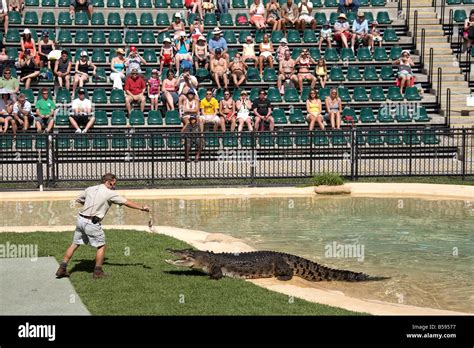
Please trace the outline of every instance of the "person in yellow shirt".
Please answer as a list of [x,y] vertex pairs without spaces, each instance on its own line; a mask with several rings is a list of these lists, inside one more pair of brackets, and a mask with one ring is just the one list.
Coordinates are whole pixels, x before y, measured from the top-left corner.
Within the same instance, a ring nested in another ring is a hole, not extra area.
[[220,122],[220,119],[218,115],[219,108],[219,104],[217,100],[213,96],[212,89],[208,89],[206,92],[205,98],[200,101],[201,115],[199,118],[200,124],[201,132],[204,132],[204,124],[209,123],[214,124],[214,131],[215,133]]

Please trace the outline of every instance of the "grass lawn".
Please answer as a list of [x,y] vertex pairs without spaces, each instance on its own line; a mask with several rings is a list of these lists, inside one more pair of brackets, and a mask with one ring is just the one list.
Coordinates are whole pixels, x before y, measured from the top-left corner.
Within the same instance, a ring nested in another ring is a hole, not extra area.
[[[216,281],[201,273],[189,269],[179,268],[163,262],[172,256],[164,250],[168,247],[177,248],[190,247],[185,243],[170,237],[143,232],[107,230],[108,247],[104,270],[112,275],[107,279],[92,280],[95,250],[87,246],[80,247],[68,267],[72,274],[70,280],[84,303],[93,315],[353,315],[357,313],[296,299],[291,300],[288,296],[270,291],[243,280],[226,278]],[[56,233],[41,232],[33,233],[0,233],[0,243],[38,244],[39,256],[52,256],[60,261],[66,248],[71,243],[73,232]],[[52,270],[52,278],[56,270]]]

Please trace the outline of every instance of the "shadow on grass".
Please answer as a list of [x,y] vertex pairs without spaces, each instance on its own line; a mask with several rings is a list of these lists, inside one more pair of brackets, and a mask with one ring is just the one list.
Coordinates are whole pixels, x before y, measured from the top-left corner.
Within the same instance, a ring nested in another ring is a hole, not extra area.
[[[81,259],[74,265],[70,272],[82,272],[93,273],[95,265],[95,260],[83,259]],[[105,261],[102,265],[109,266],[118,266],[122,267],[127,266],[142,266],[142,268],[147,269],[151,269],[153,268],[142,263],[114,263]]]
[[179,271],[174,270],[170,271],[164,271],[164,273],[172,275],[187,276],[207,276],[206,274],[197,270],[187,270]]

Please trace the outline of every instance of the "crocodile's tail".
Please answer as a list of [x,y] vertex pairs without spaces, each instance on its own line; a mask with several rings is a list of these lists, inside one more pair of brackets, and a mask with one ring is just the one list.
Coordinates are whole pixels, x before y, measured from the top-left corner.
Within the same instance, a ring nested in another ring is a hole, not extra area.
[[386,277],[382,277],[370,276],[364,273],[356,272],[345,270],[333,269],[308,260],[300,257],[294,257],[294,259],[290,259],[290,263],[293,263],[294,269],[294,274],[304,279],[311,281],[333,281],[331,280],[342,281],[356,282],[365,281],[376,281],[390,279]]

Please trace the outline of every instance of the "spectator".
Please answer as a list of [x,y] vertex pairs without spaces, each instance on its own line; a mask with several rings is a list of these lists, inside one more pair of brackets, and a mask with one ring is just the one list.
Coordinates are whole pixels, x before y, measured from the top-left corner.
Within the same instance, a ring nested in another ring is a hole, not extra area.
[[185,129],[188,124],[190,120],[190,117],[195,116],[196,118],[199,114],[199,100],[200,99],[196,98],[196,94],[193,89],[189,89],[186,95],[186,97],[183,101],[181,105],[180,112],[181,120],[183,124],[183,130]]
[[20,13],[20,15],[22,15],[24,10],[24,4],[23,0],[9,0],[8,3],[9,12],[15,11]]
[[327,95],[325,102],[326,106],[326,110],[328,114],[332,130],[333,129],[340,129],[342,109],[342,104],[341,100],[338,95],[338,92],[336,88],[332,88],[328,97]]
[[158,70],[157,69],[153,69],[151,73],[151,78],[147,81],[148,87],[148,96],[150,100],[151,106],[151,110],[158,110],[158,101],[160,94],[160,88],[161,82],[158,74]]
[[216,132],[217,128],[220,123],[220,119],[218,115],[219,108],[219,104],[217,100],[213,96],[212,89],[208,89],[206,92],[205,98],[202,99],[200,103],[201,112],[200,121],[201,132],[204,132],[204,126],[206,123],[210,123],[214,125],[213,131]]
[[2,40],[0,40],[0,65],[3,65],[3,62],[9,59],[8,55],[6,53],[6,49],[4,44]]
[[173,38],[175,41],[180,39],[181,32],[185,31],[185,25],[181,20],[181,15],[178,11],[174,16],[174,21],[167,27],[158,31],[158,33],[167,32],[165,31],[173,30],[174,34],[173,33]]
[[70,86],[70,75],[72,64],[71,60],[69,59],[68,52],[65,50],[61,51],[61,55],[60,59],[56,60],[54,70],[54,74],[57,78],[58,83],[60,88],[65,87],[69,92]]
[[16,94],[18,93],[19,89],[19,83],[18,79],[11,76],[11,69],[10,67],[6,67],[3,71],[3,76],[0,80],[0,89],[4,89],[10,92],[12,100],[16,100]]
[[202,4],[201,0],[185,0],[185,6],[188,10],[188,14],[191,13],[195,14],[196,12],[199,14],[199,18],[203,19],[203,11]]
[[19,64],[21,68],[21,75],[20,82],[23,82],[25,86],[25,89],[29,89],[32,80],[36,79],[40,74],[40,69],[33,57],[28,49],[26,49],[22,59],[19,60]]
[[29,49],[31,54],[34,58],[35,60],[37,59],[39,60],[36,49],[36,44],[34,40],[31,35],[31,31],[27,28],[22,32],[22,37],[20,41],[21,48],[21,52],[19,54],[19,59],[22,59],[25,51],[27,49]]
[[201,21],[199,17],[196,16],[194,19],[193,23],[190,26],[190,28],[191,38],[193,42],[193,45],[194,47],[198,40],[201,36],[203,37],[204,30],[204,26]]
[[216,48],[217,49],[221,49],[222,54],[224,58],[228,59],[228,48],[226,40],[222,37],[222,31],[217,27],[216,26],[212,32],[213,36],[209,42],[209,46],[208,44],[210,54],[212,59],[215,53]]
[[138,73],[138,69],[133,69],[130,75],[126,78],[125,85],[124,89],[126,98],[125,97],[126,106],[129,116],[132,110],[132,103],[137,101],[140,105],[140,109],[143,113],[146,103],[146,99],[144,93],[146,89],[146,84],[144,80]]
[[310,68],[311,64],[316,64],[315,60],[310,56],[307,48],[303,48],[301,55],[296,59],[296,65],[299,65],[299,69],[297,77],[298,78],[299,89],[301,93],[303,89],[303,84],[304,80],[308,80],[311,84],[312,90],[315,86],[317,81],[315,76],[310,72]]
[[192,62],[191,50],[190,45],[191,44],[189,39],[187,39],[187,34],[183,31],[182,31],[179,38],[180,39],[175,42],[176,51],[175,62],[176,72],[176,76],[179,76],[179,74],[181,63],[184,60]]
[[394,65],[398,65],[398,71],[397,76],[401,94],[405,93],[403,88],[411,86],[413,81],[414,75],[412,71],[412,67],[414,66],[414,63],[410,56],[409,50],[403,50],[399,59],[395,60],[392,64]]
[[168,38],[164,38],[163,41],[163,45],[160,52],[160,75],[163,71],[163,67],[166,65],[169,68],[171,68],[171,65],[174,59],[174,49],[171,44],[171,40]]
[[259,63],[260,76],[264,77],[263,76],[263,68],[265,63],[268,63],[269,67],[273,69],[273,57],[272,55],[274,52],[273,44],[269,41],[269,37],[268,34],[264,34],[263,39],[264,40],[260,43],[259,50],[260,50]]
[[[95,122],[95,118],[92,114],[92,104],[90,100],[85,97],[85,91],[83,88],[79,88],[78,93],[78,98],[74,99],[72,103],[72,115],[69,116],[69,120],[71,124],[76,130],[75,134],[86,133],[92,127]],[[81,132],[81,127],[86,127],[82,130]]]
[[215,5],[213,2],[213,0],[203,0],[202,5],[202,7],[204,14],[210,13],[214,13],[215,11]]
[[[266,93],[264,89],[259,90],[259,97],[253,101],[252,108],[254,113],[255,125],[255,131],[263,131],[263,124],[268,122],[270,131],[274,131],[274,120],[271,114],[272,110],[271,105],[269,101],[266,97]],[[263,120],[262,127],[260,129],[260,125]]]
[[277,86],[279,91],[283,96],[285,87],[294,86],[298,82],[298,78],[295,74],[295,67],[296,63],[291,57],[289,50],[285,51],[284,59],[281,60],[279,64],[279,73],[277,81]]
[[240,99],[236,102],[237,118],[236,118],[239,123],[238,130],[239,133],[242,132],[244,124],[246,124],[250,132],[254,131],[253,130],[252,120],[250,115],[250,111],[252,108],[252,104],[248,97],[247,93],[245,90],[240,93]]
[[218,11],[222,14],[220,15],[225,14],[229,12],[230,4],[230,0],[217,0]]
[[54,118],[56,106],[54,102],[49,98],[49,92],[47,88],[42,88],[41,93],[41,98],[38,99],[35,105],[36,111],[36,119],[35,117],[37,132],[39,133],[43,133],[43,127],[46,128],[45,132],[48,133],[51,131],[54,125]]
[[0,3],[0,21],[3,22],[4,26],[4,34],[5,36],[8,31],[9,20],[8,13],[9,9],[6,0],[1,0]]
[[362,10],[357,13],[357,19],[353,20],[352,31],[352,49],[355,53],[355,48],[356,44],[365,45],[371,47],[373,46],[372,39],[371,35],[370,35],[368,26],[368,22],[365,18],[365,14]]
[[206,40],[204,36],[200,35],[200,36],[197,41],[197,44],[193,46],[193,53],[194,65],[197,72],[198,67],[199,68],[203,68],[207,70],[209,69],[209,54]]
[[253,40],[251,36],[246,36],[246,41],[243,45],[243,51],[242,58],[244,62],[247,60],[252,60],[256,66],[258,62],[258,59],[255,53]]
[[360,5],[360,4],[359,0],[339,0],[338,12],[346,14],[349,11],[356,13],[357,12]]
[[0,134],[6,132],[8,128],[9,119],[10,121],[13,107],[13,102],[10,98],[10,94],[8,93],[2,93],[0,101]]
[[178,92],[179,100],[179,105],[181,105],[184,99],[186,99],[187,94],[189,90],[193,90],[196,94],[197,92],[198,85],[198,81],[195,76],[191,75],[190,68],[184,68],[182,73],[179,77],[177,81]]
[[82,51],[80,55],[80,60],[77,61],[75,65],[75,73],[74,77],[72,95],[75,96],[75,91],[78,86],[83,88],[85,83],[89,78],[89,71],[91,68],[93,69],[92,74],[94,77],[96,74],[96,65],[91,62],[88,58],[88,55],[86,51]]
[[321,88],[324,88],[327,80],[327,71],[326,60],[325,62],[324,58],[320,58],[318,61],[316,68],[316,76],[320,83]]
[[142,74],[143,72],[141,68],[141,64],[146,65],[147,63],[145,59],[137,52],[137,48],[135,46],[131,46],[130,49],[129,55],[126,59],[124,64],[127,69],[127,75],[129,74],[135,69],[137,70],[139,74]]
[[280,41],[280,44],[277,49],[277,58],[278,62],[279,62],[284,59],[285,52],[290,50],[288,46],[288,42],[286,38],[282,38]]
[[292,0],[287,0],[287,2],[281,7],[282,29],[285,33],[286,32],[286,28],[290,26],[294,26],[298,29],[300,25],[298,17],[298,6],[292,2],[294,1]]
[[14,138],[15,138],[18,127],[23,131],[27,131],[29,127],[30,123],[34,122],[34,116],[33,116],[31,103],[27,100],[25,94],[21,93],[18,97],[17,101],[13,105],[13,109],[11,119],[7,118],[5,123],[4,132],[6,132],[8,128],[8,121],[11,121],[13,134]]
[[309,96],[306,102],[306,106],[307,114],[306,118],[309,124],[309,130],[312,131],[316,123],[318,124],[321,130],[325,129],[322,113],[322,103],[319,97],[316,89],[311,89]]
[[229,63],[229,69],[232,75],[233,82],[236,87],[237,88],[238,88],[245,82],[246,78],[247,70],[248,66],[242,58],[240,54],[241,53],[236,53],[236,54],[233,61]]
[[236,125],[236,116],[235,103],[231,96],[230,91],[226,89],[224,92],[224,98],[220,101],[219,106],[219,111],[221,122],[222,132],[225,132],[225,123],[231,123],[231,127],[230,129],[232,133],[235,129]]
[[313,30],[315,30],[317,25],[316,21],[312,15],[313,5],[314,4],[310,1],[306,0],[301,0],[300,4],[298,6],[298,10],[299,26],[297,29],[304,31],[305,29],[306,24],[310,25]]
[[332,47],[332,31],[330,27],[330,22],[328,21],[326,22],[325,22],[320,32],[319,43],[319,50],[321,51],[322,44],[325,40],[326,41],[328,49]]
[[43,67],[47,66],[48,69],[52,69],[51,68],[49,61],[48,56],[51,52],[52,51],[56,49],[53,41],[49,40],[49,31],[47,30],[43,30],[42,33],[42,37],[40,41],[39,39],[38,46],[38,55],[39,53],[41,67]]
[[90,0],[71,0],[70,5],[69,11],[70,15],[72,21],[73,20],[75,15],[75,12],[87,12],[90,19],[94,11],[92,3]]
[[338,17],[338,18],[334,25],[334,29],[335,35],[334,37],[336,42],[341,43],[343,48],[348,48],[348,43],[351,38],[351,35],[349,31],[350,30],[350,26],[344,13],[341,13]]
[[162,101],[166,104],[167,110],[174,110],[175,106],[178,102],[178,95],[177,91],[178,81],[174,76],[173,70],[169,70],[167,74],[167,78],[163,80],[162,85]]
[[222,79],[224,86],[225,89],[229,88],[228,87],[228,79],[227,75],[228,63],[226,59],[222,56],[221,51],[220,49],[216,49],[214,58],[211,61],[211,73],[217,85],[218,89],[220,89],[221,85],[220,80]]
[[382,47],[382,43],[383,39],[382,35],[380,31],[377,27],[378,26],[378,22],[377,21],[373,21],[371,24],[371,29],[370,34],[372,38],[372,42],[371,51],[373,54],[375,44],[377,43],[379,47]]
[[254,25],[257,29],[257,30],[261,29],[265,29],[266,26],[265,21],[265,8],[261,0],[254,0],[254,2],[250,7],[249,13],[250,17],[250,23]]
[[118,89],[122,90],[123,86],[122,84],[125,79],[125,73],[124,75],[125,67],[125,63],[126,61],[124,57],[125,53],[124,49],[119,48],[115,51],[117,55],[113,57],[110,63],[111,72],[110,77],[113,83],[113,89]]
[[194,145],[196,149],[195,162],[198,162],[203,148],[203,143],[201,127],[197,120],[197,116],[192,114],[189,118],[189,123],[186,124],[181,131],[182,134],[184,134],[185,158],[185,162],[192,162],[189,158],[189,154],[192,147]]
[[270,0],[266,7],[266,21],[271,27],[272,25],[273,31],[282,30],[282,24],[283,20],[281,17],[281,9],[279,3],[275,0]]
[[464,28],[463,35],[466,45],[468,52],[471,48],[474,41],[474,10],[473,8],[470,12],[469,17],[465,20],[464,24]]

